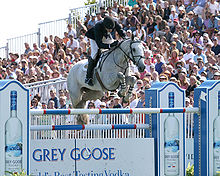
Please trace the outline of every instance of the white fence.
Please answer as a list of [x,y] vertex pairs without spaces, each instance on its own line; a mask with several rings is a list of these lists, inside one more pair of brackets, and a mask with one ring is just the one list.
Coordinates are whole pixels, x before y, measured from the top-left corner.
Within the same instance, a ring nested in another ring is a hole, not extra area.
[[64,32],[68,31],[67,30],[67,24],[69,23],[69,19],[67,18],[61,18],[63,19],[53,20],[55,21],[50,21],[42,23],[39,24],[40,41],[40,43],[43,43],[44,39],[45,36],[49,37],[50,35],[57,36],[61,38],[65,37],[64,36]]
[[7,48],[9,47],[5,46],[4,47],[0,47],[0,57],[3,58],[7,58],[8,52]]
[[20,54],[24,53],[25,49],[25,47],[24,43],[28,43],[32,49],[33,43],[38,43],[39,39],[39,33],[37,32],[35,33],[29,34],[13,38],[7,39],[8,43],[8,49],[9,53],[12,52],[12,53],[16,53]]
[[[70,9],[70,12],[69,17],[51,21],[40,23],[39,26],[38,31],[34,33],[21,36],[13,38],[7,39],[8,43],[9,44],[3,47],[0,47],[0,57],[4,57],[8,58],[8,53],[13,52],[11,53],[16,53],[20,54],[24,53],[25,49],[24,44],[25,42],[29,44],[32,48],[33,43],[37,43],[39,46],[44,40],[45,36],[49,37],[49,35],[58,36],[61,38],[64,36],[64,32],[67,31],[67,24],[69,23],[73,24],[74,27],[76,27],[76,19],[81,19],[83,22],[86,13],[87,14],[91,14],[97,12],[98,12],[100,7],[108,7],[113,5],[114,0],[100,0],[95,4],[89,5],[82,7]],[[126,5],[128,1],[129,0],[118,0],[118,3],[121,4]]]
[[30,93],[31,99],[37,94],[39,94],[41,97],[41,102],[45,102],[47,103],[50,97],[50,91],[51,89],[55,89],[58,96],[59,90],[63,89],[63,90],[67,89],[66,79],[62,79],[58,78],[56,79],[52,79],[45,81],[41,81],[33,83],[25,84],[24,86],[29,89]]

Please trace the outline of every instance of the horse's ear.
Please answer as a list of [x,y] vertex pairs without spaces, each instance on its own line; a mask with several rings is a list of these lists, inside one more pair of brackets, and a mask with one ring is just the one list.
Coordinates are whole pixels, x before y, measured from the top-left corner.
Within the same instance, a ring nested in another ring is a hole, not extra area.
[[132,33],[131,38],[132,42],[134,39],[134,35]]

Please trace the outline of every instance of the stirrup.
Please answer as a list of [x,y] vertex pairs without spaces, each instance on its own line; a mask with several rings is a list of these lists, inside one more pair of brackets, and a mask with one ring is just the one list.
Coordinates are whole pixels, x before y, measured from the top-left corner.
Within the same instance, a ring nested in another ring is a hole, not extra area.
[[93,86],[94,85],[93,80],[92,78],[86,78],[85,83],[89,85],[89,86]]

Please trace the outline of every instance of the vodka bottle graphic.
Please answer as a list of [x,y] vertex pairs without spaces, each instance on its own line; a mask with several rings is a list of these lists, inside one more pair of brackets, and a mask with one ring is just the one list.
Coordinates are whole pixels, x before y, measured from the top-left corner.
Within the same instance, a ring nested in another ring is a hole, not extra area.
[[22,170],[22,125],[20,120],[18,119],[17,114],[17,91],[11,91],[10,97],[11,101],[10,107],[11,105],[10,118],[6,121],[5,126],[5,171],[14,172],[18,172]]
[[218,93],[218,115],[215,119],[213,123],[213,166],[214,174],[212,175],[218,175],[220,172],[220,90]]
[[[175,176],[179,175],[180,171],[179,173],[179,124],[178,120],[174,115],[173,113],[169,113],[169,114],[164,123],[164,166],[164,174],[167,176]],[[169,100],[169,108],[174,108],[174,92],[170,92],[168,96]]]

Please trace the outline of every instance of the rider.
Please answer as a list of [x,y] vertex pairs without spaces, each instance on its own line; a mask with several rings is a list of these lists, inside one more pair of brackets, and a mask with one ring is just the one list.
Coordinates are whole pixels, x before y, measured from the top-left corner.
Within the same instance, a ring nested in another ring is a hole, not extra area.
[[94,84],[93,81],[93,77],[94,69],[99,59],[100,51],[99,49],[109,49],[112,47],[116,46],[118,43],[118,41],[114,41],[114,40],[111,35],[111,31],[112,32],[116,30],[121,37],[124,38],[125,38],[125,33],[117,21],[115,21],[112,17],[106,16],[103,20],[99,22],[94,26],[92,28],[87,31],[86,36],[90,39],[91,51],[91,56],[88,60],[88,67],[85,82],[86,83],[91,86],[95,85]]

